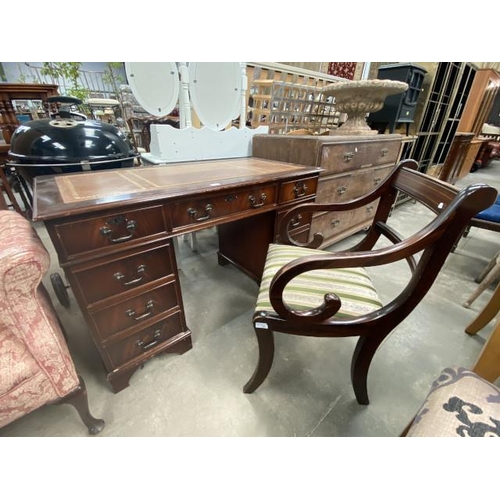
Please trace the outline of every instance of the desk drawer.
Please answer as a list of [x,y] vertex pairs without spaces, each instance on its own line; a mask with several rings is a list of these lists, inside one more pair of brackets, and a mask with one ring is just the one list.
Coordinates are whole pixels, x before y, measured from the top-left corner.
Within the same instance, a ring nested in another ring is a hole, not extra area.
[[84,252],[111,247],[118,247],[130,241],[136,241],[153,235],[165,233],[165,225],[161,206],[154,206],[135,210],[118,212],[99,216],[94,218],[66,223],[57,224],[54,229],[65,254],[67,258]]
[[92,313],[92,318],[101,339],[103,340],[110,337],[119,331],[134,327],[146,320],[150,320],[162,313],[167,311],[178,305],[176,286],[176,282],[171,282],[154,289],[143,293],[133,298],[120,303],[97,312]]
[[277,199],[277,186],[275,184],[242,191],[229,192],[223,195],[205,196],[188,201],[175,203],[171,208],[173,228],[178,228],[197,224],[246,211],[258,210],[275,204]]
[[110,359],[113,366],[116,367],[126,362],[130,361],[155,349],[174,337],[183,331],[181,313],[177,312],[163,320],[134,334],[128,338],[106,345],[105,349]]
[[391,163],[395,164],[399,152],[400,140],[392,141],[376,141],[326,144],[322,145],[319,162],[319,166],[325,169],[324,175],[342,172],[358,168],[373,166]]
[[95,267],[77,266],[73,269],[73,273],[86,304],[90,305],[98,301],[133,289],[174,273],[173,256],[170,242],[159,247],[145,248],[139,252],[123,254],[104,261],[100,260]]
[[305,179],[283,183],[280,187],[279,196],[279,203],[283,203],[289,201],[294,201],[314,195],[316,192],[318,181],[318,177],[313,178]]

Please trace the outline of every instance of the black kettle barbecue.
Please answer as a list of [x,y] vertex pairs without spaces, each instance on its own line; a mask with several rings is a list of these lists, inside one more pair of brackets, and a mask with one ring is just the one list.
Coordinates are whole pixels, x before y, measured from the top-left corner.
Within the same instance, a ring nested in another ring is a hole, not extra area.
[[70,110],[70,105],[82,104],[79,99],[66,96],[49,97],[49,102],[59,102],[66,105],[61,108],[57,117],[29,121],[19,126],[12,135],[8,157],[8,165],[15,167],[31,185],[35,176],[77,172],[87,170],[99,170],[134,166],[134,158],[139,156],[127,137],[120,129],[110,124],[95,120],[86,119],[85,115]]

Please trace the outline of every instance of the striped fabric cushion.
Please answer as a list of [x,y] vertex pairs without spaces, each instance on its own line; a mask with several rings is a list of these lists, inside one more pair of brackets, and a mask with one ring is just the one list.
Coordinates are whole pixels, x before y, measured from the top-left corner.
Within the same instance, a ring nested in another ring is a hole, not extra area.
[[[377,293],[364,268],[351,268],[347,269],[315,270],[304,273],[290,281],[284,290],[284,299],[286,304],[294,310],[306,310],[322,305],[325,293],[335,293],[341,300],[342,305],[335,317],[345,318],[363,315],[379,309],[382,305]],[[265,311],[273,311],[269,296],[270,282],[279,269],[292,260],[302,257],[317,255],[330,255],[329,252],[285,245],[271,244],[268,251],[256,307],[256,312]]]

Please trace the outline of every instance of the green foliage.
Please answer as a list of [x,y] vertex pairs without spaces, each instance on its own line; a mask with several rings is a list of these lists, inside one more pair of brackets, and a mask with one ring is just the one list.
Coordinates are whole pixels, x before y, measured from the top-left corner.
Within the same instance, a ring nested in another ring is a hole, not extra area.
[[89,89],[81,86],[79,78],[80,76],[80,68],[82,64],[81,62],[44,62],[43,67],[39,72],[44,76],[49,76],[55,79],[55,80],[62,79],[70,84],[67,88],[67,93],[72,96],[85,101],[88,97],[90,93]]

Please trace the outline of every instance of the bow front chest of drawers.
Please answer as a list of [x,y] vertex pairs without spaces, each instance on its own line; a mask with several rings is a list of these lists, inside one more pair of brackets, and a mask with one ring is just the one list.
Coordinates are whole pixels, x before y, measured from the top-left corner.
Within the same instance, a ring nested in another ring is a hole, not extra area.
[[[219,263],[231,262],[256,280],[260,280],[269,243],[278,240],[277,223],[288,209],[303,201],[314,201],[320,169],[252,158],[240,159],[207,161],[35,177],[33,219],[43,221],[102,360],[111,386],[116,393],[128,386],[130,377],[147,359],[164,352],[184,352],[192,347],[191,332],[186,323],[173,239],[185,233],[216,225],[219,229]],[[295,239],[307,241],[309,234],[309,222],[306,218],[292,228]]]
[[[349,201],[369,192],[388,176],[400,157],[403,136],[399,134],[379,134],[359,136],[351,135],[340,135],[322,136],[263,134],[254,136],[252,146],[252,156],[311,166],[317,166],[322,169],[319,180],[316,199],[316,203],[335,203]],[[322,249],[369,226],[375,214],[377,202],[354,210],[341,212],[318,213],[313,216],[311,224],[311,233],[322,233],[323,239]]]

